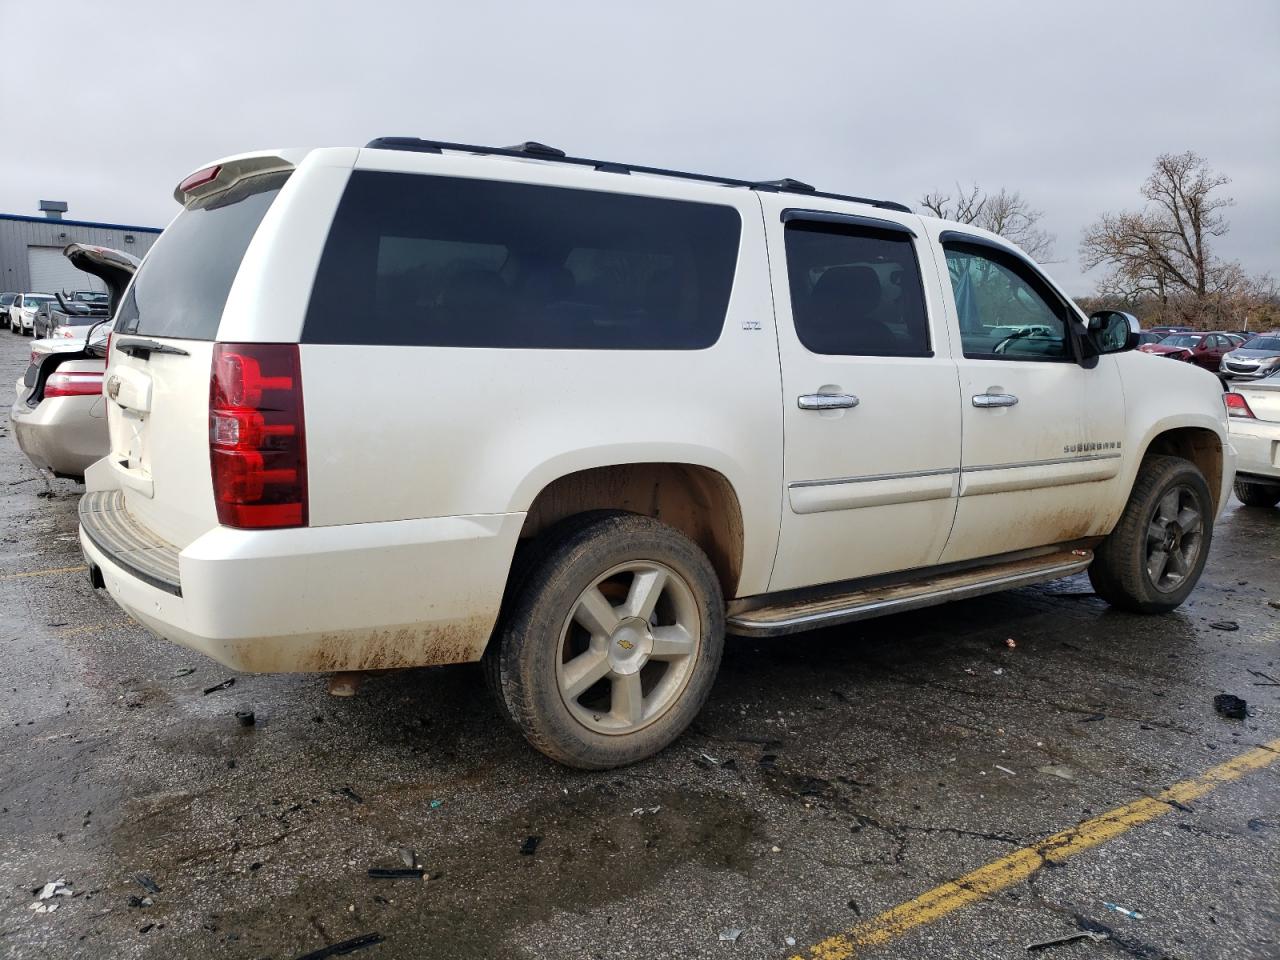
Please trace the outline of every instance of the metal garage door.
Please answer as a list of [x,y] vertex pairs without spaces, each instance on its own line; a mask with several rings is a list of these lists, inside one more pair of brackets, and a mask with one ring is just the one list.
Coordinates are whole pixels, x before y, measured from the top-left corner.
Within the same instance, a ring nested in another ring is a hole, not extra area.
[[54,293],[59,291],[90,290],[106,292],[105,284],[98,278],[77,269],[63,256],[62,247],[28,246],[29,275],[31,279],[30,292]]

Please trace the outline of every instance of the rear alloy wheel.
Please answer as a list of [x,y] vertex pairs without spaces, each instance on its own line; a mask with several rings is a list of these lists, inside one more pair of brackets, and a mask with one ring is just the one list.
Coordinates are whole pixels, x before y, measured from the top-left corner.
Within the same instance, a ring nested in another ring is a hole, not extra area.
[[1244,480],[1237,478],[1234,483],[1234,491],[1238,499],[1247,506],[1260,507],[1273,507],[1280,503],[1280,483],[1272,484],[1261,483]]
[[636,762],[664,748],[687,727],[708,697],[723,649],[724,621],[723,600],[717,576],[703,552],[680,532],[648,517],[610,512],[571,520],[547,532],[537,560],[508,599],[509,607],[489,655],[506,713],[535,747],[558,762],[585,769],[606,769]]
[[1169,456],[1152,456],[1144,460],[1121,519],[1107,539],[1097,549],[1088,573],[1098,595],[1114,606],[1135,612],[1158,613],[1175,609],[1187,598],[1201,576],[1211,542],[1214,512],[1213,501],[1207,483],[1197,467],[1189,461]]

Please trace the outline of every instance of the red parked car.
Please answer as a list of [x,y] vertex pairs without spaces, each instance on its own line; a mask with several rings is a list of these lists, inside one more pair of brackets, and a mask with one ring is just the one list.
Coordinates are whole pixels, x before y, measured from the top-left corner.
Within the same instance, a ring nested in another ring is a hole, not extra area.
[[1144,344],[1138,347],[1138,351],[1163,356],[1198,365],[1217,374],[1224,354],[1234,349],[1238,344],[1227,334],[1219,332],[1207,333],[1179,333],[1171,335],[1156,343]]

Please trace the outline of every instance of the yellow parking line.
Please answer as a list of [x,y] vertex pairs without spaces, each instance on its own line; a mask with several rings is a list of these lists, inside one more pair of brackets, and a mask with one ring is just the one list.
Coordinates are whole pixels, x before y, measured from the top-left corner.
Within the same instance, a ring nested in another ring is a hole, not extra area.
[[979,868],[808,948],[806,954],[797,954],[790,960],[847,960],[894,939],[915,928],[937,920],[957,910],[1028,878],[1047,863],[1060,862],[1112,839],[1133,828],[1169,813],[1178,804],[1185,804],[1206,795],[1218,786],[1280,760],[1280,738],[1262,745],[1207,771],[1200,777],[1176,784],[1154,797],[1146,797],[1103,814]]
[[55,568],[4,575],[0,576],[0,581],[5,581],[17,579],[66,573],[85,572],[88,568],[84,565],[67,567]]

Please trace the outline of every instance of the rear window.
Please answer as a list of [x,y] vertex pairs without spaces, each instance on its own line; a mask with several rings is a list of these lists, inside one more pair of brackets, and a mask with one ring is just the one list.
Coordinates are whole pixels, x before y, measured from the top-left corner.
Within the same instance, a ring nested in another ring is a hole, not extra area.
[[712,346],[723,328],[737,258],[741,221],[736,209],[726,206],[485,180],[374,172],[355,172],[339,206],[317,273],[303,332],[304,342],[416,346],[691,350]]
[[289,174],[284,172],[248,178],[229,190],[188,206],[167,228],[149,252],[119,310],[117,332],[172,338],[214,340],[227,296],[248,245]]
[[1280,352],[1280,337],[1270,337],[1262,336],[1248,341],[1243,345],[1243,349],[1254,350],[1263,350]]

